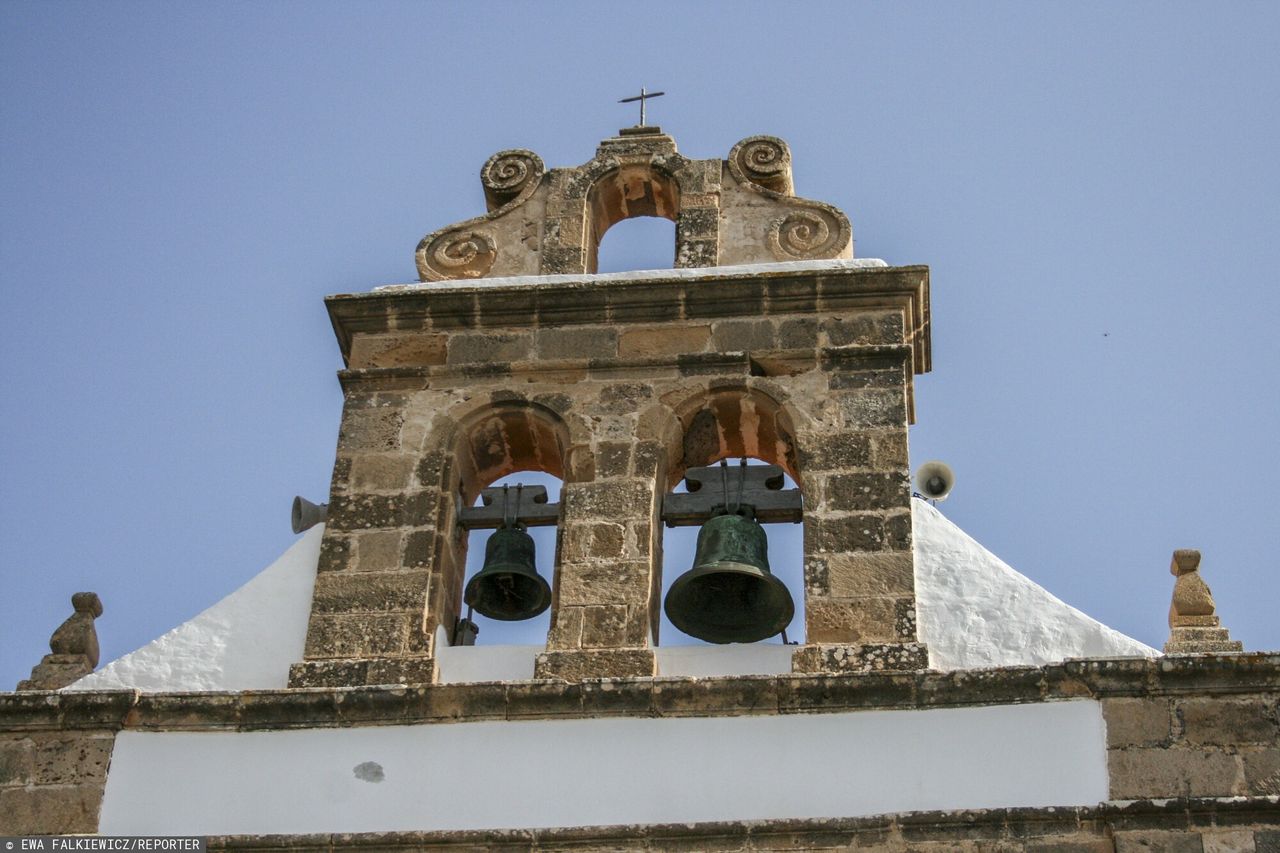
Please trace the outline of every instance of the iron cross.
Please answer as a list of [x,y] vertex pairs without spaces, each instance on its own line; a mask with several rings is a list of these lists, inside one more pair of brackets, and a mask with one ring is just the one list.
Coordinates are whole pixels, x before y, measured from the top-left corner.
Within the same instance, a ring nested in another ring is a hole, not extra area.
[[640,95],[621,99],[618,103],[626,103],[640,101],[640,121],[638,126],[645,126],[646,113],[645,110],[645,103],[646,99],[653,98],[666,94],[660,91],[655,93],[647,93],[644,87],[642,87]]

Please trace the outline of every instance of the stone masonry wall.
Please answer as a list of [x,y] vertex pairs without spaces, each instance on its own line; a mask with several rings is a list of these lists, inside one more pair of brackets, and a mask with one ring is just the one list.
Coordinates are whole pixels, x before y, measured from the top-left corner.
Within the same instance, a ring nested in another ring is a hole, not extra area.
[[346,399],[306,650],[290,679],[294,686],[431,682],[435,627],[451,629],[460,612],[466,537],[455,522],[458,507],[499,476],[519,470],[543,470],[564,479],[551,627],[538,678],[652,676],[661,587],[661,498],[689,468],[729,456],[754,456],[786,467],[805,490],[806,647],[795,657],[798,671],[922,668],[928,657],[916,642],[906,438],[913,373],[928,354],[919,341],[924,280],[920,268],[686,279],[621,282],[412,290],[329,300],[350,367],[343,376]]
[[1112,798],[1182,797],[1280,796],[1280,702],[1275,692],[1216,696],[1113,698],[1102,701],[1107,726]]
[[86,694],[84,698],[62,705],[57,693],[37,692],[0,694],[0,835],[67,833],[92,833],[96,830],[115,734],[137,694],[130,693]]

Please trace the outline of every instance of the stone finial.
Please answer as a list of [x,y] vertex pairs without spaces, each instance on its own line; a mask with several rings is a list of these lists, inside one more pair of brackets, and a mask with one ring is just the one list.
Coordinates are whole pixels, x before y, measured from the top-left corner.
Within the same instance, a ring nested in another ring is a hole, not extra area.
[[421,281],[536,275],[595,273],[601,237],[616,222],[638,216],[661,216],[676,222],[673,266],[684,268],[782,262],[853,257],[852,229],[846,214],[831,205],[794,196],[790,150],[783,140],[770,136],[751,136],[735,144],[726,159],[690,159],[678,154],[674,139],[656,127],[637,125],[601,142],[594,158],[581,166],[548,170],[539,156],[528,149],[505,150],[490,157],[480,172],[488,213],[427,234],[415,252]]
[[1170,571],[1176,577],[1169,615],[1170,637],[1164,647],[1165,654],[1186,654],[1220,652],[1241,652],[1243,648],[1241,642],[1229,640],[1229,631],[1221,627],[1211,590],[1199,574],[1200,552],[1192,549],[1180,549],[1173,552]]
[[31,677],[17,684],[17,690],[55,690],[66,686],[94,670],[99,660],[99,646],[95,628],[95,619],[102,614],[103,608],[98,595],[92,592],[80,592],[72,596],[73,614],[54,631],[50,639],[50,651],[32,671]]

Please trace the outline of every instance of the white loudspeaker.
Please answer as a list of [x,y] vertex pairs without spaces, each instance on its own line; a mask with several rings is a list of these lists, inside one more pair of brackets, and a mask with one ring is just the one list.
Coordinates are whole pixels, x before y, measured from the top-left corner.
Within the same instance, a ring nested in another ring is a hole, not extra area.
[[327,504],[314,504],[299,495],[294,497],[291,512],[291,524],[293,532],[297,534],[302,532],[317,524],[325,522],[327,515]]
[[924,463],[917,469],[916,478],[916,486],[919,494],[926,498],[936,501],[945,500],[952,490],[955,482],[955,476],[951,468],[943,462],[934,460]]

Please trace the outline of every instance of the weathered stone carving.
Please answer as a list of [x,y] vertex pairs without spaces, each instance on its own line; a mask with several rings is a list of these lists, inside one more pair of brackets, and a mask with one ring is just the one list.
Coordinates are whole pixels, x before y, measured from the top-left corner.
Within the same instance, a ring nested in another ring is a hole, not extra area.
[[1176,578],[1169,615],[1171,634],[1164,647],[1165,654],[1187,654],[1217,652],[1239,652],[1244,650],[1241,642],[1229,640],[1229,631],[1221,626],[1210,589],[1199,573],[1200,552],[1192,549],[1174,550],[1170,571]]
[[66,686],[94,670],[99,660],[99,647],[94,620],[104,612],[99,597],[94,592],[80,592],[72,596],[73,614],[56,629],[50,639],[51,654],[46,655],[33,670],[30,679],[19,682],[16,690],[54,690]]
[[786,195],[793,194],[791,175],[791,156],[789,148],[784,141],[776,137],[760,135],[746,138],[735,145],[731,150],[727,163],[734,178],[744,184],[754,184],[764,189]]
[[673,256],[676,267],[699,267],[852,257],[852,233],[848,218],[834,206],[794,197],[790,152],[784,140],[769,136],[752,136],[734,146],[727,160],[692,160],[677,153],[674,139],[654,127],[632,127],[601,143],[594,158],[580,167],[547,170],[539,156],[523,148],[503,151],[489,158],[480,172],[488,213],[428,234],[415,252],[422,281],[529,275],[594,273],[600,240],[610,227],[625,218],[660,215],[677,223]]
[[515,200],[523,200],[520,196],[534,192],[546,171],[543,161],[534,152],[523,149],[513,149],[500,152],[490,157],[482,168],[481,176],[489,212],[494,211]]

